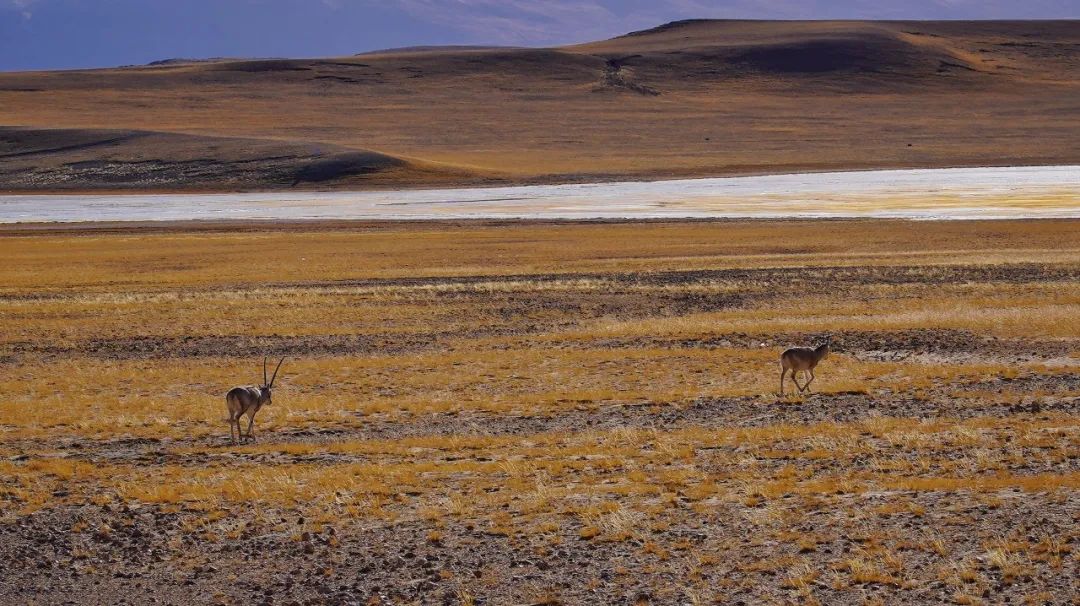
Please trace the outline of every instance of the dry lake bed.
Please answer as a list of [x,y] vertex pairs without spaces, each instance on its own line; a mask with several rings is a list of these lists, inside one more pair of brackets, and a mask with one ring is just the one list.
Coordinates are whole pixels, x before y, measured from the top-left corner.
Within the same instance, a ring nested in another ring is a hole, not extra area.
[[1080,166],[1041,166],[981,168],[861,171],[659,181],[451,189],[344,192],[288,192],[204,194],[71,195],[0,195],[0,222],[165,221],[200,220],[294,220],[533,219],[820,218],[999,219],[1010,218],[1080,218]]

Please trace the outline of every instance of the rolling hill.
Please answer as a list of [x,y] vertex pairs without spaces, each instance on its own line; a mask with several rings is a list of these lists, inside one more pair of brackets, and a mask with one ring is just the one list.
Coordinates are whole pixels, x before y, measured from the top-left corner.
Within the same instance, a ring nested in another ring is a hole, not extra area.
[[0,73],[0,189],[7,191],[359,188],[586,181],[871,168],[1080,163],[1080,21],[982,22],[810,22],[682,21],[600,42],[557,48],[416,48],[324,59],[165,61],[148,66],[101,70]]

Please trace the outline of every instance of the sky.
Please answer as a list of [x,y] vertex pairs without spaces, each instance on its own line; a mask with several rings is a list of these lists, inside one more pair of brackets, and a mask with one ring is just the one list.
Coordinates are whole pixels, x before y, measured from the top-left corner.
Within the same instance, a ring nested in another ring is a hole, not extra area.
[[547,46],[602,39],[679,19],[698,18],[769,19],[1022,19],[1080,18],[1080,0],[535,0],[0,0],[0,70],[63,69],[141,64],[169,58],[343,56],[376,49],[421,45],[502,45]]

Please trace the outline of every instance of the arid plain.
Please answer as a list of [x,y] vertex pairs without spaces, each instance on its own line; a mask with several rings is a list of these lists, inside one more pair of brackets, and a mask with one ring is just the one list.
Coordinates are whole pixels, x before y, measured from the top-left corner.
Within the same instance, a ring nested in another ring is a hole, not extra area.
[[784,22],[689,21],[595,43],[551,49],[434,49],[318,59],[183,61],[120,69],[0,74],[0,191],[127,190],[350,189],[429,185],[551,183],[880,168],[1080,164],[1080,27],[1076,21],[976,22]]
[[[7,603],[274,603],[449,604],[1076,603],[1080,474],[1080,253],[1077,221],[851,221],[197,224],[4,227],[0,241],[0,387],[0,601]],[[263,354],[286,357],[271,405],[257,416],[255,444],[229,445],[223,395],[232,385],[259,381]],[[836,351],[819,366],[812,394],[778,396],[778,355],[788,344],[813,342],[832,334]]]
[[[294,221],[203,221],[0,225],[0,566],[0,603],[439,604],[1077,604],[1080,592],[1080,220],[567,220],[567,200],[548,201],[554,220],[455,220],[457,197],[432,221]],[[117,69],[0,74],[0,193],[28,193],[17,204],[54,204],[53,214],[9,214],[69,221],[55,195],[140,193],[151,206],[159,193],[265,191],[302,206],[289,190],[353,191],[569,183],[891,168],[1054,166],[1062,181],[1021,190],[999,176],[972,189],[927,180],[916,193],[890,189],[902,176],[864,175],[884,182],[886,194],[855,190],[808,207],[805,188],[778,193],[790,212],[922,212],[916,216],[1071,216],[1080,162],[1080,22],[772,22],[688,21],[595,43],[547,49],[475,48],[412,49],[335,58],[180,60]],[[258,414],[252,443],[230,445],[224,395],[234,385],[260,382],[263,357],[286,357],[270,404]],[[779,356],[787,346],[819,343],[831,335],[833,347],[808,394],[779,395]],[[691,212],[695,202],[629,183],[612,188],[608,204]],[[769,198],[736,192],[730,201],[752,213]],[[486,204],[522,201],[484,194]]]

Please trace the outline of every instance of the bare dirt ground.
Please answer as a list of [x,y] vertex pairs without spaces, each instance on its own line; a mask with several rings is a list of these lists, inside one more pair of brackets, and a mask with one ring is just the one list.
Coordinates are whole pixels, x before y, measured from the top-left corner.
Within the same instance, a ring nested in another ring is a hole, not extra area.
[[[1007,604],[1072,604],[1080,593],[1080,373],[1080,253],[1068,238],[1076,221],[908,223],[899,221],[779,221],[775,222],[338,224],[270,226],[8,228],[0,234],[0,250],[15,262],[0,271],[0,559],[0,603],[514,604]],[[257,374],[262,355],[288,355],[271,405],[258,415],[254,444],[228,445],[221,393]],[[816,342],[828,333],[836,343],[808,395],[778,397],[777,355],[787,345]]]

